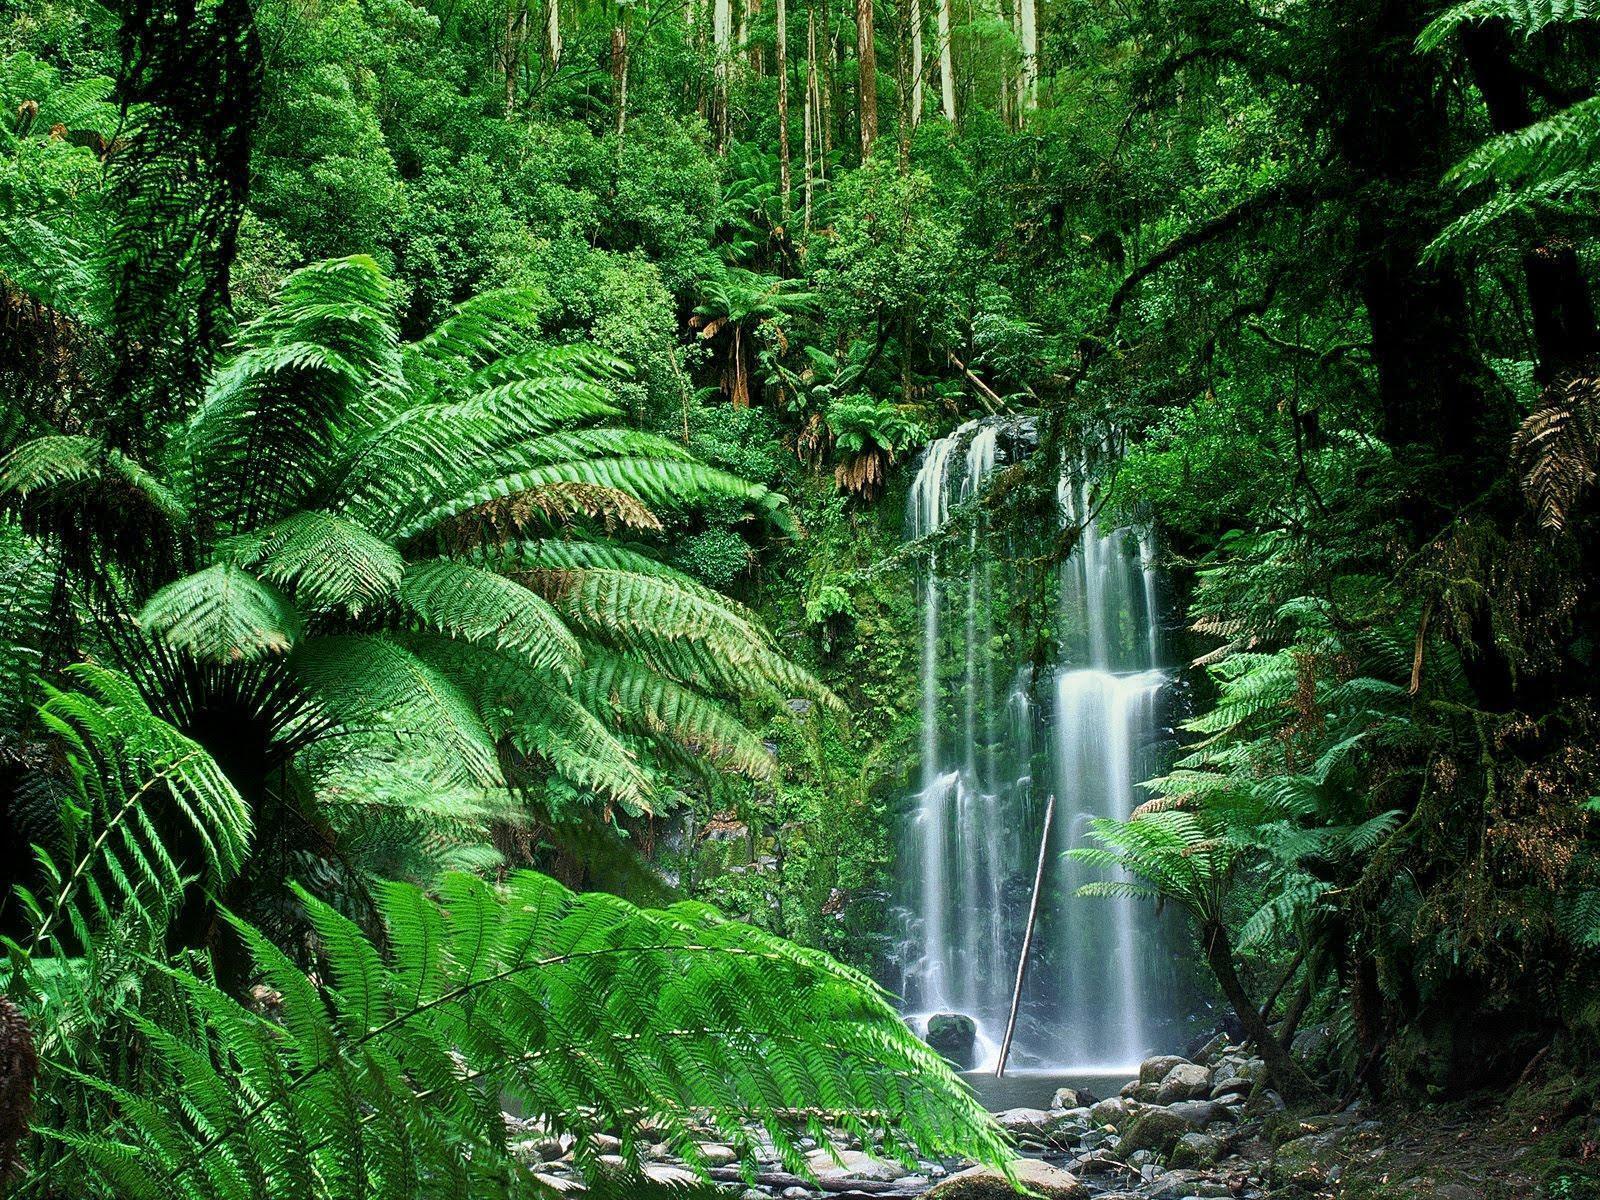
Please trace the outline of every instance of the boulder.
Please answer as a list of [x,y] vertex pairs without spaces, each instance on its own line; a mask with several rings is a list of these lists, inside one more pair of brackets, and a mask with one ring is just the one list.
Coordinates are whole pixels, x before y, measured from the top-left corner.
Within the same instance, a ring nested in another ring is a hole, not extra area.
[[841,1182],[847,1180],[858,1180],[870,1182],[892,1182],[906,1176],[909,1172],[898,1163],[877,1159],[861,1151],[849,1150],[830,1151],[826,1148],[819,1148],[806,1155],[807,1168],[821,1182]]
[[1222,1156],[1223,1146],[1221,1139],[1204,1133],[1191,1131],[1182,1135],[1175,1144],[1169,1158],[1169,1164],[1176,1168],[1212,1166]]
[[1216,1121],[1223,1120],[1233,1121],[1236,1115],[1225,1106],[1211,1101],[1193,1100],[1176,1102],[1166,1107],[1167,1112],[1183,1120],[1191,1128],[1202,1129]]
[[643,1169],[643,1175],[647,1180],[664,1187],[686,1189],[697,1187],[703,1183],[701,1177],[693,1171],[677,1166],[665,1164],[648,1164]]
[[924,1040],[936,1051],[961,1069],[969,1069],[976,1064],[976,1023],[969,1015],[954,1013],[936,1013],[928,1019]]
[[1303,1136],[1283,1143],[1275,1151],[1270,1170],[1271,1181],[1278,1186],[1299,1185],[1314,1189],[1326,1182],[1328,1165],[1325,1157],[1333,1150],[1338,1138],[1338,1131]]
[[1156,1102],[1163,1104],[1208,1097],[1212,1081],[1212,1072],[1206,1067],[1190,1063],[1178,1063],[1160,1081]]
[[1139,1084],[1151,1084],[1158,1085],[1174,1067],[1188,1063],[1188,1059],[1175,1055],[1165,1055],[1147,1058],[1140,1064],[1138,1080]]
[[1088,1116],[1091,1123],[1098,1126],[1109,1126],[1120,1129],[1133,1110],[1133,1106],[1128,1100],[1121,1097],[1113,1097],[1098,1102],[1090,1107]]
[[722,1167],[732,1165],[737,1159],[737,1154],[731,1147],[720,1143],[704,1143],[699,1146],[700,1153],[708,1167]]
[[1050,1106],[1052,1110],[1064,1111],[1089,1106],[1096,1102],[1096,1098],[1085,1090],[1068,1087],[1057,1088],[1052,1098]]
[[[979,1166],[956,1173],[926,1194],[926,1200],[1015,1200],[1019,1192],[994,1168]],[[1037,1159],[1016,1159],[1011,1163],[1016,1178],[1022,1189],[1046,1200],[1085,1200],[1089,1195],[1089,1188],[1069,1172]]]
[[1118,1148],[1125,1160],[1136,1151],[1149,1150],[1165,1155],[1169,1153],[1180,1137],[1195,1127],[1185,1116],[1163,1107],[1147,1107],[1138,1111],[1125,1126]]
[[1066,1123],[1065,1114],[1033,1108],[1015,1108],[996,1114],[995,1122],[1018,1139],[1031,1138],[1040,1139],[1049,1137],[1058,1125]]

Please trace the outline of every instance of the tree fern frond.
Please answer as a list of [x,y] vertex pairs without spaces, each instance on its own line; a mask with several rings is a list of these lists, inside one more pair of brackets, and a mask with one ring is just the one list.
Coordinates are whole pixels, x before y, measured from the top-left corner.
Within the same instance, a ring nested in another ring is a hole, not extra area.
[[[147,949],[164,934],[167,914],[192,878],[200,878],[217,888],[242,868],[251,834],[250,810],[207,751],[152,713],[130,679],[105,668],[83,664],[67,670],[78,691],[49,688],[39,715],[45,728],[59,740],[64,755],[67,802],[60,808],[60,836],[50,848],[37,850],[50,893],[39,901],[20,888],[15,893],[33,917],[33,956],[49,954],[68,925],[82,941],[93,929],[105,930],[134,916],[142,926]],[[177,860],[170,849],[176,827],[187,827],[197,854],[193,860]]]
[[[592,1134],[613,1131],[634,1156],[646,1125],[691,1154],[694,1125],[707,1120],[749,1146],[744,1122],[755,1119],[787,1160],[801,1163],[797,1133],[824,1118],[865,1139],[881,1138],[889,1156],[962,1154],[998,1165],[1009,1153],[997,1128],[941,1059],[910,1033],[875,986],[825,956],[718,919],[698,904],[647,912],[606,894],[575,895],[546,877],[519,871],[500,892],[470,875],[447,876],[435,902],[410,885],[390,884],[379,899],[391,949],[381,952],[345,919],[303,891],[332,984],[315,989],[269,942],[241,924],[270,984],[282,993],[283,1021],[267,1023],[209,985],[177,971],[194,1018],[186,1036],[146,1031],[163,1048],[159,1084],[148,1096],[122,1093],[120,1126],[72,1140],[86,1166],[128,1200],[212,1195],[219,1178],[268,1179],[282,1200],[338,1200],[355,1195],[526,1195],[535,1183],[509,1156],[499,1097],[509,1094],[556,1131],[578,1135],[578,1165],[596,1180]],[[234,1062],[254,1063],[246,1089],[229,1083]]]
[[460,783],[490,787],[502,784],[492,740],[476,707],[456,683],[391,638],[349,633],[308,639],[298,647],[290,663],[298,676],[346,725],[385,737],[429,756]]
[[435,559],[408,565],[399,590],[401,605],[431,629],[515,653],[533,668],[570,676],[582,657],[578,641],[554,607],[543,597],[510,578],[476,566],[447,559]]
[[297,598],[313,612],[342,607],[353,614],[395,596],[406,564],[397,550],[350,519],[319,510],[304,510],[266,527],[230,538],[220,549],[221,556],[238,566],[253,569],[264,580],[293,589]]
[[696,692],[675,683],[623,657],[590,648],[576,686],[579,699],[591,711],[609,710],[614,720],[632,732],[654,738],[664,738],[703,755],[723,767],[762,779],[770,778],[776,766],[764,744],[748,728]]
[[220,563],[166,585],[150,598],[139,615],[139,624],[148,632],[202,660],[216,662],[252,661],[289,651],[300,634],[301,616],[288,596],[237,567]]
[[749,483],[734,475],[696,462],[629,458],[605,458],[556,463],[521,471],[475,486],[462,494],[442,501],[395,532],[399,539],[411,538],[449,519],[487,503],[554,484],[575,483],[611,488],[629,494],[651,507],[682,507],[713,498],[727,498],[749,503],[781,528],[790,529],[786,500],[762,485]]
[[1571,379],[1566,386],[1548,389],[1540,406],[1525,419],[1513,439],[1513,459],[1523,467],[1522,486],[1545,528],[1558,532],[1564,528],[1581,495],[1594,483],[1600,462],[1597,458],[1597,435],[1600,431],[1600,381],[1586,375]]
[[1530,37],[1552,24],[1600,19],[1600,0],[1467,0],[1450,8],[1427,25],[1417,39],[1418,49],[1425,52],[1435,50],[1465,25],[1501,21],[1524,37]]

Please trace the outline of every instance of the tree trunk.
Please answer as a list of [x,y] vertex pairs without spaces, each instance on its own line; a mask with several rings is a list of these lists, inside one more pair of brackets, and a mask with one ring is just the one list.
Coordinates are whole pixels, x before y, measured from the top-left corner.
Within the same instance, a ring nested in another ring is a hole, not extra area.
[[503,51],[504,83],[504,113],[508,118],[516,111],[518,83],[523,41],[525,37],[527,20],[526,0],[510,0],[507,6]]
[[910,33],[910,91],[909,124],[913,129],[919,124],[923,110],[924,63],[923,44],[923,18],[921,0],[910,0],[908,21]]
[[861,156],[863,163],[868,159],[877,136],[877,87],[873,0],[856,0],[857,47],[859,72],[859,107]]
[[953,124],[957,119],[955,85],[953,66],[953,49],[951,39],[952,18],[951,14],[952,0],[938,0],[937,27],[941,82],[941,99],[943,115]]
[[[1546,238],[1535,241],[1524,253],[1523,268],[1532,318],[1539,380],[1546,385],[1564,377],[1600,349],[1600,333],[1577,252],[1570,242]],[[1472,23],[1463,29],[1463,47],[1496,134],[1508,134],[1524,128],[1536,120],[1523,78],[1514,69],[1511,40],[1502,22]]]
[[628,36],[629,8],[623,7],[619,14],[617,23],[611,30],[611,67],[613,76],[616,113],[616,131],[619,142],[618,151],[619,157],[621,152],[621,140],[626,127],[628,95],[629,51]]
[[549,60],[552,72],[558,70],[563,46],[559,12],[559,0],[547,0],[547,39]]
[[1225,997],[1233,1008],[1248,1037],[1255,1042],[1274,1086],[1288,1103],[1299,1105],[1312,1103],[1322,1098],[1319,1090],[1272,1032],[1261,1015],[1258,1006],[1250,999],[1236,973],[1231,945],[1226,930],[1220,924],[1211,923],[1200,930],[1207,961]]
[[1037,104],[1038,42],[1037,9],[1036,0],[1018,0],[1018,19],[1021,59],[1018,83],[1018,125],[1024,121],[1027,115]]
[[804,157],[803,200],[804,209],[803,230],[808,235],[811,225],[814,170],[816,106],[817,85],[816,65],[815,11],[814,6],[808,9],[808,18],[805,97],[803,108],[803,153]]
[[778,88],[777,104],[780,172],[781,216],[787,225],[791,199],[791,172],[788,121],[788,96],[789,73],[787,54],[787,0],[776,0],[775,53]]
[[714,119],[716,143],[719,153],[726,149],[729,131],[728,94],[732,28],[731,0],[713,0],[714,99]]

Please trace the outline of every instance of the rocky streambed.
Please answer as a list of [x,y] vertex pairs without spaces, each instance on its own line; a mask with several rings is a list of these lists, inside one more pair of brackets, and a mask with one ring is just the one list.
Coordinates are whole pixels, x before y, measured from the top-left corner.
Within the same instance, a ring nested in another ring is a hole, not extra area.
[[[1263,1084],[1263,1062],[1219,1036],[1192,1060],[1172,1055],[1147,1059],[1116,1095],[1098,1096],[1071,1087],[1059,1088],[1046,1107],[1010,1108],[995,1115],[1019,1146],[1018,1177],[1027,1189],[1049,1200],[1182,1200],[1189,1197],[1234,1197],[1244,1200],[1278,1194],[1278,1187],[1311,1192],[1338,1178],[1341,1139],[1374,1128],[1357,1105],[1341,1113],[1299,1120],[1286,1117],[1282,1100]],[[732,1147],[708,1141],[701,1148],[715,1183],[737,1200],[848,1200],[922,1196],[930,1200],[1001,1200],[1016,1194],[997,1172],[957,1161],[919,1163],[912,1167],[872,1155],[871,1149],[843,1138],[828,1146],[807,1142],[809,1178],[782,1168],[775,1153],[760,1157],[754,1182],[745,1178]],[[516,1149],[554,1190],[577,1195],[583,1191],[569,1143],[528,1131]],[[698,1178],[659,1144],[644,1154],[643,1176],[654,1183],[689,1187]],[[600,1138],[601,1169],[625,1170],[618,1142]]]

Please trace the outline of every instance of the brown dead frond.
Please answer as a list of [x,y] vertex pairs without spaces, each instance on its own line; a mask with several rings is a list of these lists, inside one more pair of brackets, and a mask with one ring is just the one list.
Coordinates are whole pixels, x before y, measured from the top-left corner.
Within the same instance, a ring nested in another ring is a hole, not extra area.
[[1600,378],[1593,369],[1548,387],[1538,407],[1524,420],[1513,440],[1513,455],[1522,472],[1522,486],[1543,527],[1557,533],[1563,530],[1580,497],[1595,482],[1600,451]]

